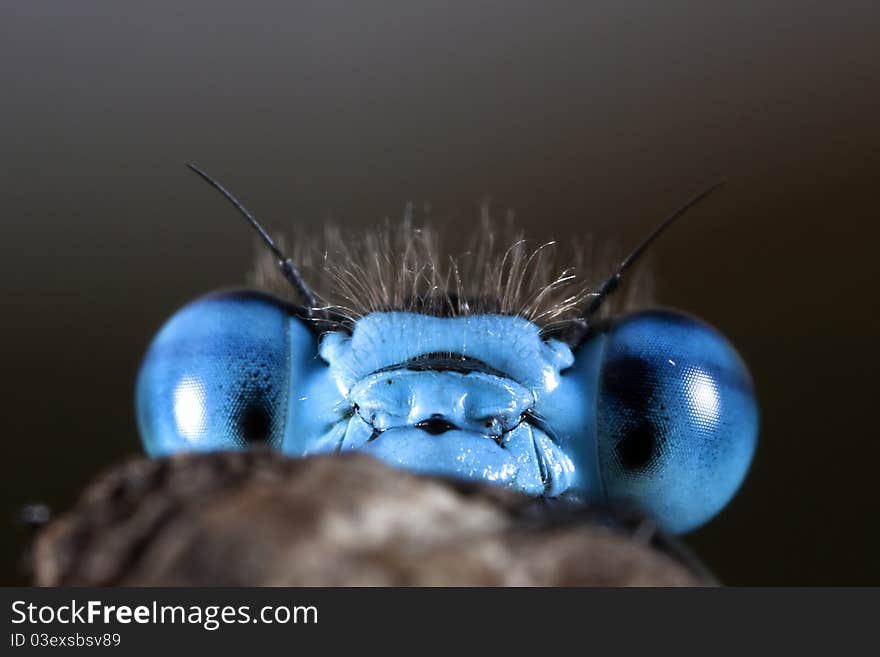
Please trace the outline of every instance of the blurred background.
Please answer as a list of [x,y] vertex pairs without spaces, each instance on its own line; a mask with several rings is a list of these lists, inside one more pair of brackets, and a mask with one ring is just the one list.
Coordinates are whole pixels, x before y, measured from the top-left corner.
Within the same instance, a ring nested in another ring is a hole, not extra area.
[[664,238],[652,252],[659,302],[695,313],[724,330],[752,368],[762,408],[762,432],[754,466],[741,492],[721,515],[686,540],[727,584],[880,584],[880,445],[877,428],[878,309],[876,240],[880,231],[880,6],[875,2],[587,1],[353,2],[119,2],[30,0],[0,4],[0,284],[2,288],[2,356],[0,584],[27,582],[20,565],[25,533],[14,523],[20,505],[37,499],[65,511],[94,474],[140,450],[133,414],[133,383],[140,359],[153,333],[177,307],[203,292],[244,281],[254,256],[254,241],[230,207],[182,166],[193,159],[226,183],[274,230],[327,221],[361,228],[401,214],[405,201],[429,202],[451,236],[467,234],[486,195],[500,208],[510,208],[535,239],[586,236],[627,249],[686,198],[723,177],[729,184]]

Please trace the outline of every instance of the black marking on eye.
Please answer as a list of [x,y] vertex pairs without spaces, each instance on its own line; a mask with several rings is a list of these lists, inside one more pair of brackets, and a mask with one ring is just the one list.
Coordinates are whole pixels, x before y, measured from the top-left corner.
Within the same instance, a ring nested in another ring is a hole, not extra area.
[[659,437],[659,430],[652,421],[645,419],[629,430],[620,438],[615,446],[615,450],[622,466],[631,470],[640,469],[650,464],[655,457],[658,449]]
[[633,471],[645,469],[657,460],[664,443],[664,432],[655,411],[661,406],[656,396],[660,385],[656,370],[644,359],[631,356],[623,356],[606,362],[603,373],[603,393],[614,407],[617,418],[613,432],[617,437],[614,447],[618,462],[623,469]]
[[266,404],[261,400],[254,400],[244,406],[241,411],[237,419],[239,433],[243,440],[249,444],[266,442],[270,439],[272,431],[272,417]]
[[636,413],[645,411],[650,404],[651,393],[657,384],[656,375],[652,367],[647,364],[644,359],[630,356],[625,356],[613,360],[605,364],[603,372],[603,386],[604,392],[614,398],[617,403]]

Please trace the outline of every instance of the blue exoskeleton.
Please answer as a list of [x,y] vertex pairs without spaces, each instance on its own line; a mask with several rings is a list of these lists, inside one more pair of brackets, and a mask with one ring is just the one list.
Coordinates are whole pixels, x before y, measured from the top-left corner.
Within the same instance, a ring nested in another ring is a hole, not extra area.
[[[299,270],[232,195],[196,167],[191,167],[232,201],[259,232],[301,303],[293,304],[260,291],[219,292],[194,301],[177,312],[156,335],[140,370],[136,393],[137,418],[146,451],[155,457],[190,450],[241,449],[264,443],[293,456],[358,449],[407,470],[503,484],[529,494],[597,502],[626,500],[639,506],[670,532],[684,532],[703,524],[727,504],[747,474],[757,439],[758,411],[749,372],[734,349],[717,330],[686,314],[658,309],[635,312],[600,321],[596,312],[646,246],[703,193],[671,216],[595,291],[545,303],[554,285],[535,282],[529,257],[512,267],[510,251],[486,278],[504,282],[492,288],[501,299],[462,293],[457,269],[453,285],[440,285],[435,275],[412,271],[412,258],[393,259],[382,253],[386,267],[406,269],[400,278],[412,294],[366,289],[386,285],[381,278],[371,282],[364,269],[343,269],[338,282],[377,298],[364,312],[339,319],[308,286]],[[512,298],[524,299],[529,312],[513,311]],[[367,244],[367,251],[384,249],[382,244]]]

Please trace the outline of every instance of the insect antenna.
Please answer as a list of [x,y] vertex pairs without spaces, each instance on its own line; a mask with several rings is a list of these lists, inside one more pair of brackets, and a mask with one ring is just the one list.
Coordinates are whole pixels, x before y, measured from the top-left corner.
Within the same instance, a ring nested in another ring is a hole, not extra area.
[[276,257],[281,273],[294,287],[300,295],[305,305],[306,312],[311,315],[318,306],[318,300],[316,295],[305,281],[292,259],[284,254],[271,237],[255,218],[230,191],[193,163],[186,163],[186,166],[222,194],[245,218]]
[[726,181],[722,180],[693,197],[667,217],[623,260],[616,271],[602,283],[587,307],[583,319],[587,320],[597,312],[608,297],[612,295],[618,288],[626,272],[661,234],[690,209],[726,183]]

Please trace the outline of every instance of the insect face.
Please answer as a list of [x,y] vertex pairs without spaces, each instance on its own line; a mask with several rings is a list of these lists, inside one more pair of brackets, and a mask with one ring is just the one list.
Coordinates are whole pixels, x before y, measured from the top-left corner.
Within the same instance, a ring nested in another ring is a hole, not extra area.
[[[282,276],[296,288],[307,306],[294,307],[262,292],[217,293],[186,305],[161,329],[147,353],[136,385],[137,420],[148,453],[159,456],[190,450],[243,449],[260,442],[293,456],[358,449],[404,469],[500,484],[528,494],[601,502],[626,500],[649,512],[666,531],[685,532],[707,521],[729,502],[747,473],[755,447],[758,428],[757,404],[748,371],[732,346],[716,330],[689,316],[664,309],[630,313],[601,324],[591,318],[620,282],[624,272],[658,233],[681,213],[680,209],[646,240],[590,298],[590,305],[560,333],[521,313],[482,310],[449,295],[445,306],[427,302],[423,308],[370,308],[345,322],[333,322],[311,303],[317,298],[294,265],[259,228],[277,258]],[[504,297],[508,306],[523,292],[535,317],[560,316],[555,311],[574,307],[568,298],[545,313],[538,302],[556,289],[545,283],[525,294],[531,275],[526,267],[507,274]],[[487,280],[498,281],[511,257],[509,250]],[[418,272],[406,283],[408,290],[426,279]]]
[[703,523],[727,504],[748,470],[757,434],[757,410],[748,372],[732,347],[715,330],[698,321],[670,311],[651,311],[624,316],[606,331],[591,336],[574,349],[556,339],[542,339],[538,326],[519,317],[492,315],[446,318],[402,312],[374,312],[359,320],[350,334],[340,330],[318,336],[283,304],[259,293],[234,292],[206,297],[182,309],[161,330],[146,357],[137,386],[138,419],[148,453],[158,456],[186,450],[239,449],[264,442],[293,456],[358,449],[404,469],[503,484],[529,494],[556,496],[573,495],[595,501],[629,499],[648,511],[669,531],[685,531]]
[[560,495],[574,485],[574,464],[552,437],[530,420],[541,412],[543,398],[559,386],[560,370],[573,362],[570,348],[557,341],[542,341],[538,327],[518,317],[492,315],[446,318],[399,312],[371,313],[357,322],[351,336],[339,331],[325,335],[319,353],[328,364],[328,372],[353,412],[345,421],[337,448],[364,450],[390,463],[413,470],[502,483],[532,494]]

